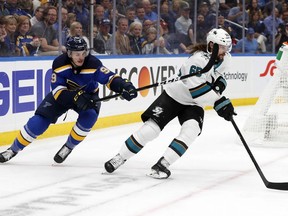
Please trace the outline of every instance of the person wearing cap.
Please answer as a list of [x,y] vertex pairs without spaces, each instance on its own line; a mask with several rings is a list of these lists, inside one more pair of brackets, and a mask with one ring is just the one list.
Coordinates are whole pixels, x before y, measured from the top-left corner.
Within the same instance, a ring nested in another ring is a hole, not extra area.
[[248,28],[247,32],[246,33],[246,37],[243,38],[238,41],[235,47],[235,49],[234,51],[238,53],[242,52],[242,47],[244,42],[244,53],[255,54],[259,53],[258,47],[259,47],[258,43],[254,36],[255,32],[253,28]]
[[186,2],[182,2],[182,4],[180,6],[181,16],[177,19],[175,23],[176,33],[187,36],[187,33],[189,28],[192,23],[192,19],[189,17],[190,13],[190,8],[188,3]]
[[104,46],[104,51],[102,46],[98,47],[99,44],[95,40],[94,46],[94,50],[99,53],[102,54],[111,54],[112,52],[112,42],[113,44],[112,38],[112,34],[110,34],[111,25],[111,21],[108,19],[102,19],[99,24],[99,32],[97,36],[96,35],[96,40],[99,40],[103,42]]

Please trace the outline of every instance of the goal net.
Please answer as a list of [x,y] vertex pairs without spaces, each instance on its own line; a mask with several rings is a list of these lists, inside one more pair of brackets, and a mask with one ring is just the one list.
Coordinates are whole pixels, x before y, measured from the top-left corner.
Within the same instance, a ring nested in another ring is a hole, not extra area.
[[249,145],[259,146],[278,147],[288,147],[288,44],[284,44],[278,51],[275,63],[277,68],[276,71],[261,95],[258,100],[251,113],[248,117],[244,125],[243,130],[243,134]]

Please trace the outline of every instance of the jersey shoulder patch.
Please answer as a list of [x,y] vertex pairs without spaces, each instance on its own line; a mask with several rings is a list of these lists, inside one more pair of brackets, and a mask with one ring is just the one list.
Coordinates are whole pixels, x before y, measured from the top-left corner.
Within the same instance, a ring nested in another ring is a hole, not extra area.
[[52,67],[53,71],[58,72],[60,72],[66,69],[71,68],[72,68],[72,65],[71,65],[69,57],[68,58],[67,54],[63,54],[59,56],[53,61]]

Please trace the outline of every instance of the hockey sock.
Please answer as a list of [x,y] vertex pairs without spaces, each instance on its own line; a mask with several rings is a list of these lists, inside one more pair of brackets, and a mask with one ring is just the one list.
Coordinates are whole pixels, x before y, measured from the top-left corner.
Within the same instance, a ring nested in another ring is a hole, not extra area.
[[91,129],[97,120],[98,116],[98,113],[93,109],[89,109],[79,113],[79,116],[76,123],[73,127],[67,140],[66,144],[70,149],[74,149],[80,142],[82,142],[91,130]]
[[51,123],[50,120],[39,115],[35,115],[29,119],[26,125],[21,129],[13,143],[11,147],[12,151],[17,152],[21,151],[22,150],[32,142],[40,135],[46,131],[50,124]]
[[160,134],[161,130],[160,128],[153,120],[149,119],[149,120],[145,122],[139,130],[135,132],[126,140],[124,145],[121,148],[119,152],[122,157],[126,160],[128,159],[139,152],[148,142],[154,139]]
[[197,121],[195,120],[188,120],[182,124],[181,130],[179,134],[170,144],[163,156],[167,160],[170,165],[180,158],[186,151],[191,144],[192,144],[199,134],[200,134],[201,130]]
[[75,125],[74,125],[66,142],[66,144],[70,149],[74,149],[79,143],[83,141],[90,131],[91,129],[90,127],[89,129],[82,127],[77,121]]

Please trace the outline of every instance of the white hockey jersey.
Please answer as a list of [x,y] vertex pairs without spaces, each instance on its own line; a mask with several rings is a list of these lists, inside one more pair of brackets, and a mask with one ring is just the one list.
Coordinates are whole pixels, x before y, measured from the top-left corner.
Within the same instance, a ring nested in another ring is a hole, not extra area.
[[[176,82],[173,82],[165,86],[164,88],[168,95],[178,102],[185,105],[197,105],[202,107],[209,106],[213,106],[215,102],[221,97],[218,93],[211,88],[211,86],[215,80],[225,72],[229,72],[229,67],[231,56],[229,53],[226,53],[224,60],[219,63],[214,65],[209,71],[200,75],[193,76]],[[189,58],[185,62],[180,68],[178,76],[181,76],[197,72],[204,68],[207,64],[209,60],[211,55],[205,52],[201,51],[197,51]]]

